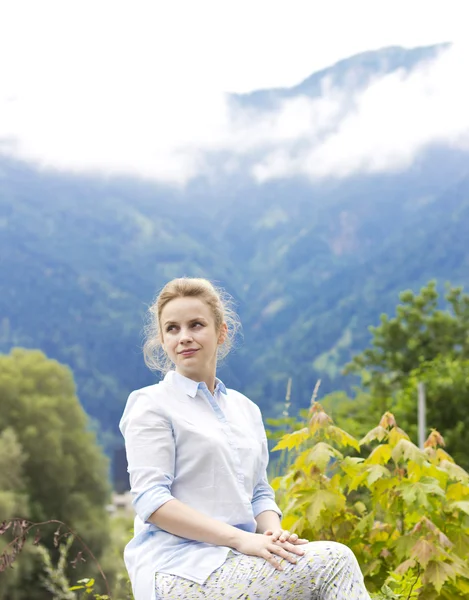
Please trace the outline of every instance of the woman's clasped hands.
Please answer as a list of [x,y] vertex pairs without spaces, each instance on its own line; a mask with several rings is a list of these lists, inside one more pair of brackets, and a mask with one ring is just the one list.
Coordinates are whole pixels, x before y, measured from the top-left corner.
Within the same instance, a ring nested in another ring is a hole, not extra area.
[[292,534],[288,531],[279,529],[277,530],[268,530],[261,534],[244,533],[236,547],[238,551],[244,554],[261,557],[268,561],[276,570],[284,570],[279,559],[285,559],[294,565],[297,561],[297,556],[303,556],[304,550],[299,546],[309,543],[308,540],[299,538],[297,534]]

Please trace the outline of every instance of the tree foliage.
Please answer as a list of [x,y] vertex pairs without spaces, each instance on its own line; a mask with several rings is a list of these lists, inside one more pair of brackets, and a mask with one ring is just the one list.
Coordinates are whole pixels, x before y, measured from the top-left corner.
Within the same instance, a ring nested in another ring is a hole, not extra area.
[[[15,506],[3,507],[5,519],[12,516],[27,518],[37,522],[58,518],[67,523],[83,537],[98,557],[108,543],[108,517],[105,509],[109,496],[108,469],[107,460],[97,444],[95,436],[88,428],[88,420],[77,398],[72,374],[69,368],[49,359],[41,352],[16,348],[8,355],[0,356],[0,456],[0,461],[7,466],[2,476],[9,482],[0,498],[0,504],[5,501],[5,493],[16,493]],[[15,600],[48,598],[36,589],[39,578],[37,570],[22,577],[22,592],[17,590]],[[7,457],[17,457],[10,462]]]
[[373,337],[371,347],[354,357],[345,369],[345,373],[354,373],[362,375],[363,383],[372,389],[375,396],[389,396],[405,382],[410,373],[425,363],[432,361],[441,355],[453,358],[469,359],[469,295],[463,292],[461,287],[449,288],[445,297],[450,309],[446,310],[438,308],[439,295],[437,291],[435,281],[430,281],[417,295],[408,290],[400,294],[401,304],[397,306],[395,317],[390,318],[385,314],[381,316],[381,324],[370,328]]
[[469,457],[468,453],[469,439],[469,413],[467,409],[469,396],[469,360],[460,359],[449,356],[440,356],[433,360],[423,363],[416,369],[411,372],[402,388],[396,394],[393,409],[397,417],[411,437],[416,441],[418,435],[417,388],[419,382],[424,382],[426,402],[426,419],[429,426],[438,428],[445,440],[448,449],[455,460],[465,468],[469,470]]
[[324,402],[336,415],[341,426],[362,433],[364,424],[377,419],[385,410],[392,410],[413,440],[417,441],[417,389],[419,381],[425,385],[428,426],[437,428],[443,435],[449,451],[462,466],[469,469],[469,458],[466,451],[469,441],[469,417],[465,407],[469,396],[469,295],[464,293],[461,288],[449,288],[446,295],[447,309],[438,308],[439,298],[435,282],[431,282],[417,294],[409,291],[400,294],[402,304],[398,305],[394,319],[383,314],[380,326],[370,328],[373,336],[370,348],[355,357],[345,370],[361,375],[363,388],[357,391],[355,401],[334,394]]
[[313,403],[306,421],[298,423],[296,430],[283,436],[274,450],[290,449],[291,457],[290,465],[286,472],[272,481],[284,514],[283,527],[311,540],[335,540],[350,546],[355,553],[363,569],[368,588],[372,591],[384,590],[384,597],[392,598],[394,594],[403,593],[403,597],[430,600],[466,598],[469,593],[469,571],[466,560],[469,550],[469,476],[442,447],[445,442],[435,429],[427,439],[424,450],[420,450],[397,424],[392,413],[385,413],[378,424],[359,441],[337,426],[318,403]]

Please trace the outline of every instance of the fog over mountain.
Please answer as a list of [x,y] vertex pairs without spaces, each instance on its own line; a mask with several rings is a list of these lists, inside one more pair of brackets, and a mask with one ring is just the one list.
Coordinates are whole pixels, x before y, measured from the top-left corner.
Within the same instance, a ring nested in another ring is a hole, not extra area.
[[380,313],[393,311],[402,288],[417,289],[431,278],[468,286],[469,260],[469,124],[467,91],[462,90],[463,73],[457,48],[440,46],[415,49],[389,48],[352,57],[313,75],[295,88],[258,91],[249,95],[225,97],[214,109],[212,128],[193,123],[170,149],[154,146],[155,126],[150,123],[148,148],[125,148],[115,141],[116,152],[107,165],[101,160],[111,141],[98,130],[87,157],[61,154],[53,139],[38,168],[40,148],[34,150],[25,137],[15,145],[0,134],[0,258],[0,350],[7,353],[12,346],[39,348],[74,369],[81,403],[98,424],[109,449],[117,432],[117,423],[129,391],[157,380],[144,366],[140,349],[144,310],[160,286],[173,276],[207,276],[225,287],[236,299],[245,335],[220,371],[225,382],[253,397],[267,417],[280,412],[288,377],[293,377],[293,410],[307,405],[317,377],[322,377],[322,392],[349,387],[354,381],[342,378],[341,367],[369,342],[368,326],[377,323]]

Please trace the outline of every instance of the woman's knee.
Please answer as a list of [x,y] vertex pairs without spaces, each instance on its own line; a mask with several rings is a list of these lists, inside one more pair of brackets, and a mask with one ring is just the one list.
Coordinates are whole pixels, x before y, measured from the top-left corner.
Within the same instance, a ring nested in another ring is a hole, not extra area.
[[349,562],[356,562],[356,558],[354,553],[351,548],[339,542],[333,542],[334,547],[334,551],[337,555],[339,557],[344,561]]
[[323,541],[319,542],[310,542],[305,548],[305,553],[311,561],[316,561],[320,556],[326,560],[330,564],[330,560],[334,560],[341,564],[346,563],[350,563],[357,564],[357,560],[352,550],[347,546],[339,542],[329,541]]

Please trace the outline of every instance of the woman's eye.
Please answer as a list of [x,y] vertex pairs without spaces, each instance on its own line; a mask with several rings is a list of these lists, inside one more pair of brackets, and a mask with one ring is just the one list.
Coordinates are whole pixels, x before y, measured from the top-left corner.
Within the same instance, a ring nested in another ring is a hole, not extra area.
[[199,322],[195,322],[197,323],[194,323],[193,327],[198,327],[198,326],[202,327],[203,325],[203,324]]
[[167,327],[166,331],[168,332],[172,331],[175,327],[176,326],[171,325]]

